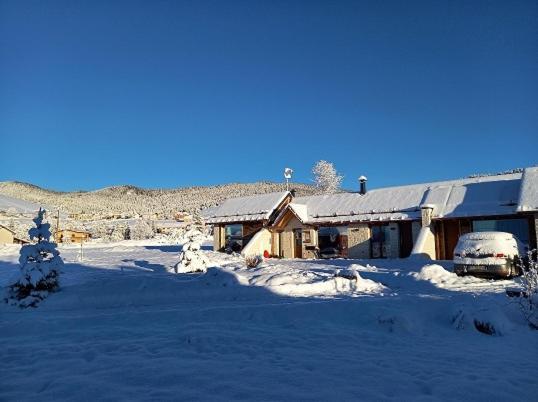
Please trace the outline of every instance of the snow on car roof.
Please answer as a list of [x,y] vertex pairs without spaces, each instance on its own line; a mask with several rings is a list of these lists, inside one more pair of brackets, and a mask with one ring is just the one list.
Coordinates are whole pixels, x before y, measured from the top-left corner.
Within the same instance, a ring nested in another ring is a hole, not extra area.
[[460,237],[460,240],[499,240],[504,239],[506,240],[515,238],[513,234],[505,232],[491,231],[486,231],[482,232],[473,232],[465,234]]
[[248,221],[257,221],[269,219],[271,215],[290,193],[286,191],[284,192],[277,192],[251,196],[226,199],[221,205],[214,209],[208,214],[204,214],[206,223],[212,224],[217,223],[237,222]]

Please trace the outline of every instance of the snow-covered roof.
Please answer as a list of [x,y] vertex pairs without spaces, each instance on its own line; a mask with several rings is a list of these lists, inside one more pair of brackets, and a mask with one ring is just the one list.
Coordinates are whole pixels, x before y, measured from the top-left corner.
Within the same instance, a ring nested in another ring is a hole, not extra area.
[[538,167],[529,167],[524,170],[521,181],[521,187],[520,196],[518,202],[518,206],[517,210],[520,212],[529,211],[538,211]]
[[538,211],[538,168],[526,168],[523,173],[513,173],[507,174],[393,187],[371,190],[363,195],[356,193],[341,193],[295,198],[290,206],[303,222],[311,224],[368,221],[420,220],[422,207],[427,205],[433,207],[433,217],[438,218],[482,216],[514,214],[519,211]]
[[291,194],[288,192],[277,192],[251,196],[227,199],[219,206],[208,212],[202,213],[207,224],[250,221],[259,221],[268,220],[281,203]]
[[11,214],[34,214],[40,209],[40,205],[27,201],[19,199],[6,195],[0,194],[0,212]]

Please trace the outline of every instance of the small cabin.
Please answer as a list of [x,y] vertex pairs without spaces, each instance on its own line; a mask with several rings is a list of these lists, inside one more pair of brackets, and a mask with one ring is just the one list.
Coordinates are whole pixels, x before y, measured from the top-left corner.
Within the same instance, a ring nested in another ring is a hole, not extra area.
[[58,243],[81,243],[89,241],[91,237],[91,235],[89,232],[80,230],[63,229],[56,232],[55,238]]
[[25,244],[30,243],[26,240],[20,239],[15,236],[15,232],[7,227],[0,225],[0,244]]

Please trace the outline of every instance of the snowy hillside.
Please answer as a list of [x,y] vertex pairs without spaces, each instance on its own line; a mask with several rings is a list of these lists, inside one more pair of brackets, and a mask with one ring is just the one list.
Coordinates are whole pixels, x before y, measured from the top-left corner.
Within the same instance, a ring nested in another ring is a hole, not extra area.
[[[538,390],[535,352],[538,348],[538,336],[522,320],[516,303],[505,295],[504,288],[516,286],[516,281],[494,281],[459,277],[448,271],[450,263],[403,260],[268,260],[256,269],[247,269],[238,257],[206,251],[211,267],[206,274],[177,275],[166,272],[179,260],[179,246],[128,241],[105,245],[87,245],[82,263],[78,246],[59,247],[65,262],[61,291],[48,297],[37,309],[23,311],[0,304],[0,360],[2,364],[0,400],[86,400],[91,395],[92,400],[346,400],[377,401],[421,400],[436,401],[535,400]],[[0,249],[0,287],[17,271],[18,246]],[[480,326],[494,330],[491,336],[477,330]]]
[[[76,215],[79,220],[96,220],[120,215],[124,217],[135,217],[140,216],[167,219],[173,218],[174,214],[179,211],[186,211],[193,212],[208,207],[217,205],[227,198],[280,191],[284,190],[286,185],[278,183],[264,182],[240,184],[228,184],[216,186],[179,188],[175,189],[143,189],[132,186],[119,186],[106,188],[101,190],[85,192],[57,192],[48,190],[29,184],[17,182],[0,182],[0,195],[42,204],[61,209],[65,213]],[[296,189],[298,195],[309,195],[315,193],[315,187],[303,184],[294,183],[292,187]]]

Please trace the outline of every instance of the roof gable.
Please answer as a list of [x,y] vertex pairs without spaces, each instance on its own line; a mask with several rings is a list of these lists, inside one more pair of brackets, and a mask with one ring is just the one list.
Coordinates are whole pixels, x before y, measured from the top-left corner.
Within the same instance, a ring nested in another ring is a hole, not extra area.
[[287,197],[291,197],[290,192],[276,192],[245,197],[231,198],[226,200],[219,206],[203,214],[206,222],[210,224],[247,221],[259,221],[268,220],[280,205],[284,202]]

